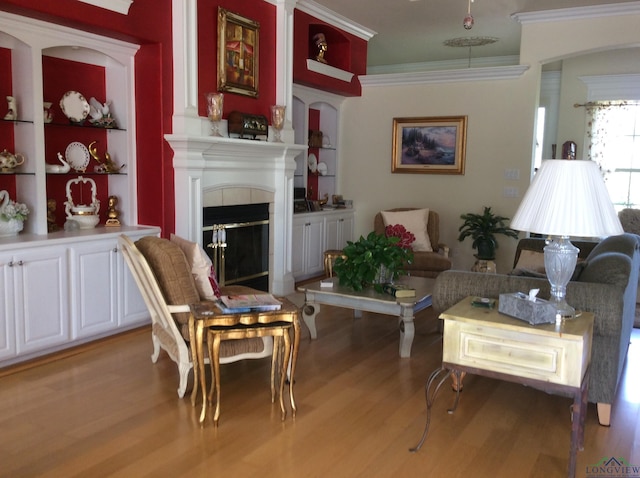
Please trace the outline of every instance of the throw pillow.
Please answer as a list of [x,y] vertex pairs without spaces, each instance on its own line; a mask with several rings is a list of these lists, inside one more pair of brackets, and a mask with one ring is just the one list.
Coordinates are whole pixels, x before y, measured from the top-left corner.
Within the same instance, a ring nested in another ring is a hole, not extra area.
[[213,300],[217,297],[220,297],[220,292],[212,262],[209,257],[199,244],[187,240],[171,233],[170,240],[179,246],[184,253],[191,268],[191,272],[194,278],[201,299]]
[[389,225],[401,224],[406,230],[410,232],[415,236],[415,240],[411,248],[416,252],[421,251],[426,251],[431,252],[433,249],[427,231],[427,226],[429,213],[429,209],[418,209],[406,211],[381,211],[385,227]]
[[543,252],[540,252],[528,250],[522,250],[519,257],[516,265],[516,269],[523,269],[537,272],[541,273],[545,273],[544,254]]

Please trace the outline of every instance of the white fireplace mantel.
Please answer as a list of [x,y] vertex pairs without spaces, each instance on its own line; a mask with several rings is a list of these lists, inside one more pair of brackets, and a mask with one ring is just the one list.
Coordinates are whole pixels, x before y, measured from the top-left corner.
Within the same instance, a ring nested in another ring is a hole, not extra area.
[[203,198],[206,193],[217,190],[260,190],[273,194],[273,200],[270,205],[270,289],[274,294],[285,295],[294,291],[294,282],[291,261],[291,250],[293,203],[293,176],[295,169],[294,157],[306,150],[306,146],[293,144],[207,136],[167,135],[166,139],[174,150],[174,172],[176,215],[176,234],[198,243],[202,243],[202,226]]

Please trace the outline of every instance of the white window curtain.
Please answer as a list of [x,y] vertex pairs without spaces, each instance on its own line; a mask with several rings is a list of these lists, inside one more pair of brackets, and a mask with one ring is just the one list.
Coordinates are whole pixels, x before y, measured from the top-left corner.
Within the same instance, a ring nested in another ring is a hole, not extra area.
[[587,139],[586,150],[587,158],[596,162],[605,176],[616,169],[616,160],[620,157],[618,150],[624,142],[619,141],[620,137],[628,134],[629,126],[634,124],[634,109],[640,102],[619,100],[620,101],[602,101],[590,102],[584,105],[587,113]]

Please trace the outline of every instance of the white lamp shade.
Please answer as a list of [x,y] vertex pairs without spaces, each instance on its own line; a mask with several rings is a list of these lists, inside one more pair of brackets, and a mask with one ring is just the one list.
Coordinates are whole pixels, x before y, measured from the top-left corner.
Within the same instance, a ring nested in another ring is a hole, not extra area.
[[596,162],[588,160],[544,160],[534,178],[510,224],[513,229],[546,235],[584,237],[599,237],[622,234],[623,230]]

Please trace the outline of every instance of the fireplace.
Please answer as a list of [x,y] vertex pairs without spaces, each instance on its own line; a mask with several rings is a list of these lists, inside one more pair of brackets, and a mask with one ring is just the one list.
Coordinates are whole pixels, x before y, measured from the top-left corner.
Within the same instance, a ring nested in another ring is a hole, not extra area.
[[269,204],[265,203],[240,205],[211,207],[203,207],[203,225],[202,234],[204,249],[212,259],[220,285],[243,285],[269,292]]
[[304,145],[212,137],[204,135],[210,126],[205,118],[199,118],[203,129],[200,135],[166,135],[174,153],[175,207],[175,233],[194,242],[203,241],[203,208],[208,207],[267,204],[269,208],[269,272],[267,278],[270,292],[277,295],[291,294],[296,288],[291,268],[293,201],[293,188],[295,165],[294,157],[307,149]]

